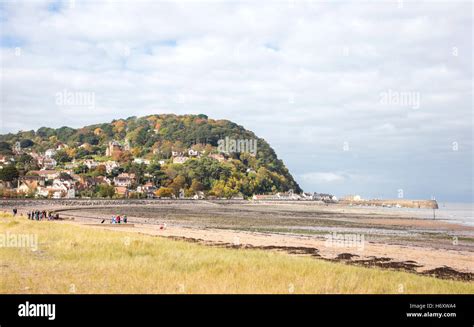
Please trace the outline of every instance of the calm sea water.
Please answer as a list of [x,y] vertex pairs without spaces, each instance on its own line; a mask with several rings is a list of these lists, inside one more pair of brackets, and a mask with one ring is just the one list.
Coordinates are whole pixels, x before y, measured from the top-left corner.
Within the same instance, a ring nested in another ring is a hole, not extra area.
[[[449,222],[461,224],[469,226],[474,226],[474,203],[462,203],[442,202],[438,202],[439,209],[435,210],[435,215],[436,219]],[[400,208],[387,208],[387,210],[404,212],[414,216],[422,218],[433,219],[433,209],[422,209]]]
[[474,226],[474,203],[446,203],[438,202],[439,208],[436,212],[436,216],[443,220],[453,222],[460,223],[465,225]]

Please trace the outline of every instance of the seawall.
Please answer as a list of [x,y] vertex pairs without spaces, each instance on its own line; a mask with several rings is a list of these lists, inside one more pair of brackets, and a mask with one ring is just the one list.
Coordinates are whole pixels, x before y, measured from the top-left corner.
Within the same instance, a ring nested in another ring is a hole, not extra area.
[[375,206],[398,206],[406,208],[417,208],[434,209],[438,209],[438,204],[436,200],[415,200],[393,199],[378,199],[376,200],[364,200],[358,201],[342,200],[338,202],[341,204],[352,205]]

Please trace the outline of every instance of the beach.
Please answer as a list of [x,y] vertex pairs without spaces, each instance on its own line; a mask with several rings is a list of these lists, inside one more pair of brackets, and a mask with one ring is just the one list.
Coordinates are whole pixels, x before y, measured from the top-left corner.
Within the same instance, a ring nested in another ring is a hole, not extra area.
[[[444,220],[423,217],[424,212],[409,210],[391,210],[375,207],[354,207],[335,205],[324,205],[307,202],[196,201],[151,201],[122,203],[111,200],[88,205],[64,202],[30,202],[26,205],[17,205],[21,213],[25,213],[35,204],[35,209],[56,210],[63,219],[62,224],[79,224],[90,228],[112,230],[157,236],[218,247],[256,249],[283,252],[298,256],[309,256],[316,259],[346,263],[352,265],[396,270],[448,279],[472,281],[474,274],[474,227]],[[111,224],[111,216],[127,215],[130,226]]]

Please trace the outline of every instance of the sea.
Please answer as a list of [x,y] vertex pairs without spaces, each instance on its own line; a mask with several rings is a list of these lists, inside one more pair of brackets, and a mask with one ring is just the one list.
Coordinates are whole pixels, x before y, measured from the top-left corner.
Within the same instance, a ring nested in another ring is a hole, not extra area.
[[467,226],[474,226],[474,203],[446,202],[442,202],[438,201],[439,209],[434,210],[432,209],[399,208],[383,208],[390,211],[396,211],[400,212],[407,213],[416,217],[430,219],[434,218],[438,220],[443,221],[460,224]]

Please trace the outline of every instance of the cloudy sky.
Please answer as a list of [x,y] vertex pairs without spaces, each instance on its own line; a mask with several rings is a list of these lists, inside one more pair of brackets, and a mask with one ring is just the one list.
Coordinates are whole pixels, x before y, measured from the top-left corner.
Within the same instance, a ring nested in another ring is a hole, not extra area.
[[[329,192],[337,195],[354,194],[370,197],[436,198],[441,201],[472,201],[473,190],[472,23],[472,2],[370,1],[259,1],[258,5],[250,1],[163,2],[141,1],[0,1],[1,107],[1,133],[65,125],[75,127],[122,118],[158,113],[203,113],[212,118],[232,120],[253,131],[272,145],[305,191]],[[58,103],[58,92],[79,95],[93,95],[93,105]]]

